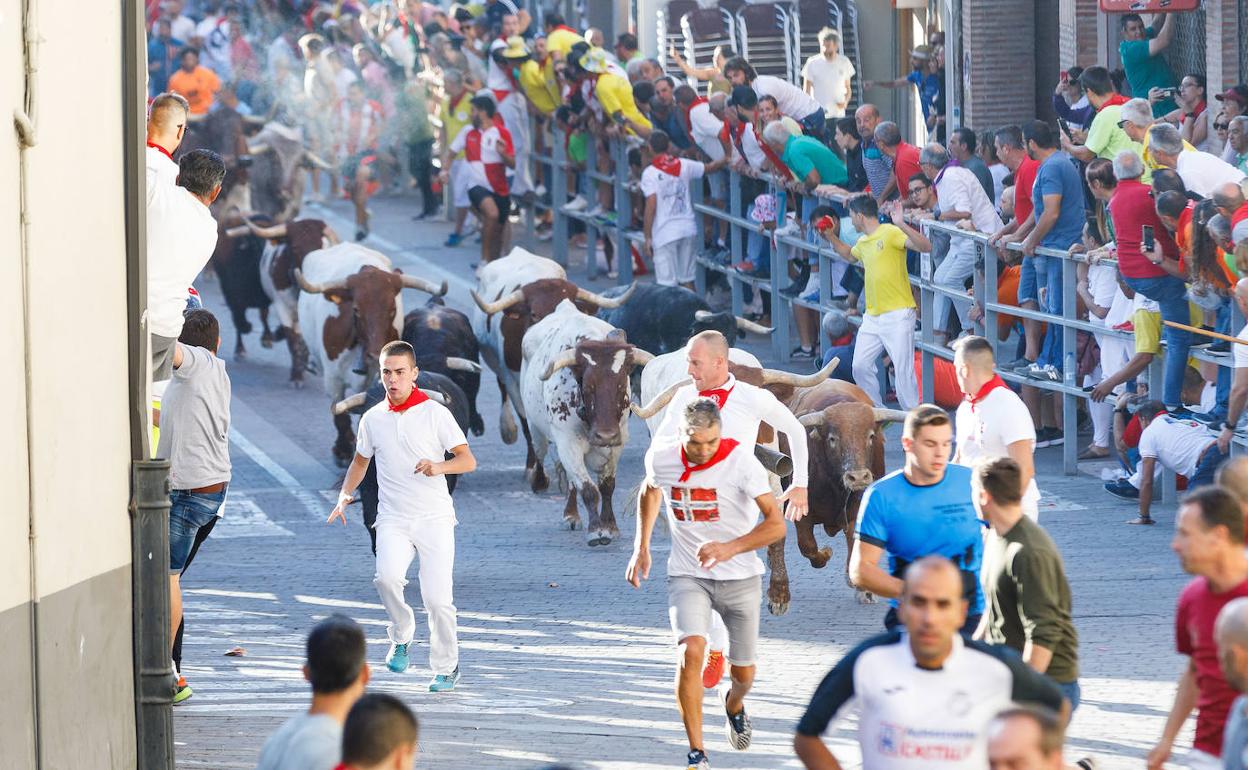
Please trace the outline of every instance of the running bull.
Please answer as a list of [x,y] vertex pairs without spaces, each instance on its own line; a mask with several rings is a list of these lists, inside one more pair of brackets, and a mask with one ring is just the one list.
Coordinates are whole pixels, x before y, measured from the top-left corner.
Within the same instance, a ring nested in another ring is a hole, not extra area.
[[480,386],[479,345],[467,316],[459,311],[445,306],[442,298],[434,296],[423,307],[412,310],[405,318],[401,338],[413,346],[416,353],[416,364],[422,373],[435,372],[449,377],[461,388],[467,399],[468,425],[461,426],[466,433],[470,428],[473,435],[479,436],[484,434],[483,420],[477,409],[476,402]]
[[[632,343],[660,355],[682,349],[691,336],[706,330],[721,331],[731,346],[747,332],[765,335],[771,333],[774,329],[733,315],[729,312],[713,312],[705,300],[696,293],[680,286],[662,286],[655,284],[641,284],[619,308],[599,310],[598,316],[625,332]],[[628,290],[622,287],[614,287],[603,292],[604,297],[614,298],[622,295]]]
[[540,492],[548,486],[543,464],[551,444],[555,447],[557,476],[567,480],[568,496],[563,517],[571,529],[577,529],[582,521],[577,509],[578,493],[587,515],[588,545],[606,545],[619,534],[612,507],[618,461],[628,438],[629,374],[634,366],[644,366],[654,356],[627,343],[624,334],[600,319],[583,314],[572,301],[564,299],[550,315],[533,325],[524,336],[520,380],[522,399],[530,421],[536,461],[528,476],[533,491]]

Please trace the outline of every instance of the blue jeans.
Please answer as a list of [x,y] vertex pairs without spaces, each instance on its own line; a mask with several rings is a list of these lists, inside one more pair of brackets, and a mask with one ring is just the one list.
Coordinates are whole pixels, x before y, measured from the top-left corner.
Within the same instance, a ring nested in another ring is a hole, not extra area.
[[1049,257],[1041,256],[1024,257],[1020,267],[1020,275],[1018,291],[1018,300],[1020,304],[1027,301],[1039,302],[1038,288],[1042,284],[1046,285],[1048,270]]
[[170,574],[181,574],[200,528],[214,521],[219,510],[224,501],[227,489],[218,492],[210,494],[193,493],[185,490],[173,490],[170,495],[171,501],[169,528]]
[[1199,460],[1195,474],[1188,481],[1188,489],[1193,490],[1199,487],[1213,484],[1215,474],[1218,468],[1228,457],[1220,451],[1215,442],[1207,449]]
[[1056,683],[1063,695],[1070,703],[1072,713],[1077,709],[1081,702],[1081,688],[1077,679],[1068,683]]
[[[1217,370],[1216,387],[1216,405],[1213,413],[1223,418],[1228,414],[1229,398],[1232,382],[1232,371],[1229,367],[1219,366]],[[1231,329],[1232,313],[1230,299],[1228,298],[1217,311],[1215,330],[1223,334],[1234,335]]]
[[[1173,275],[1147,278],[1125,278],[1125,282],[1135,291],[1142,293],[1145,297],[1158,303],[1163,321],[1172,321],[1190,325],[1190,312],[1185,282]],[[1169,410],[1182,407],[1181,391],[1191,343],[1191,334],[1184,330],[1163,326],[1163,338],[1166,343],[1162,400]]]
[[[1061,316],[1063,312],[1063,260],[1052,258],[1046,269],[1046,282],[1045,311],[1053,315]],[[1042,346],[1042,350],[1036,362],[1042,365],[1052,365],[1063,371],[1063,355],[1064,349],[1063,328],[1056,324],[1048,324]]]

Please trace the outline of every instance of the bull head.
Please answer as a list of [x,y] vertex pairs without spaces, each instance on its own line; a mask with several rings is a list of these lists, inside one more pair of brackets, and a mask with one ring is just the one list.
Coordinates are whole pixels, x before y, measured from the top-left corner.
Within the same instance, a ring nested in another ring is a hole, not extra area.
[[862,492],[876,479],[871,467],[872,459],[877,451],[882,455],[883,426],[892,422],[904,422],[907,413],[903,411],[875,407],[855,401],[844,401],[798,417],[799,421],[809,434],[812,457],[817,453],[825,470],[832,473],[840,471],[840,482],[849,493]]
[[633,367],[647,364],[654,356],[625,342],[622,333],[617,330],[603,340],[583,340],[574,348],[566,349],[552,360],[540,377],[544,382],[563,369],[570,369],[577,382],[580,397],[576,408],[579,419],[587,426],[590,443],[595,446],[618,446],[622,441],[621,424],[629,406],[629,376]]

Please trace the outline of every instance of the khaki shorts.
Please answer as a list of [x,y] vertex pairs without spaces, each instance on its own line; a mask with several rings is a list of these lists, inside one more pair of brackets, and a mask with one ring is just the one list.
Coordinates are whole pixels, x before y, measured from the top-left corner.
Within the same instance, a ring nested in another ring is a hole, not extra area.
[[754,666],[758,635],[762,594],[761,576],[732,580],[717,580],[680,575],[668,577],[669,616],[676,643],[695,635],[709,640],[712,612],[718,613],[723,621],[729,635],[728,660],[732,666]]

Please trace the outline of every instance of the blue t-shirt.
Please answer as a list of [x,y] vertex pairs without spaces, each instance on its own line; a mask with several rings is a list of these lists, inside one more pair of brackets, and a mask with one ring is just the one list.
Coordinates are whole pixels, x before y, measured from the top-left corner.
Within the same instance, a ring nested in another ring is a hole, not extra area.
[[1085,221],[1084,192],[1079,173],[1069,155],[1059,149],[1039,166],[1033,189],[1033,201],[1037,223],[1044,214],[1044,196],[1058,194],[1062,196],[1060,213],[1054,226],[1042,240],[1039,246],[1062,250],[1067,249],[1081,242]]
[[944,111],[937,108],[937,103],[943,97],[944,83],[941,73],[922,73],[915,69],[907,76],[907,80],[915,85],[918,90],[920,102],[925,119],[930,118],[933,112],[939,114]]
[[[856,538],[887,551],[890,574],[901,579],[910,563],[929,555],[940,555],[950,559],[963,572],[964,592],[972,615],[982,613],[984,604],[979,578],[983,549],[983,523],[976,515],[971,496],[971,468],[950,463],[941,482],[928,486],[919,486],[909,482],[902,469],[890,473],[869,487],[862,501],[856,531]],[[895,598],[890,604],[897,606]]]

